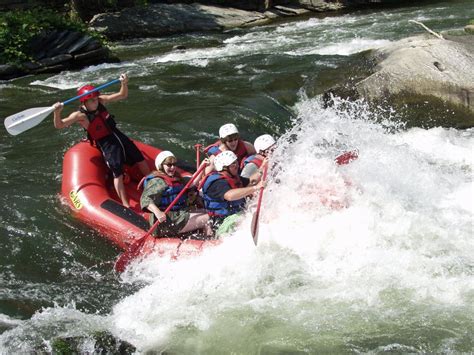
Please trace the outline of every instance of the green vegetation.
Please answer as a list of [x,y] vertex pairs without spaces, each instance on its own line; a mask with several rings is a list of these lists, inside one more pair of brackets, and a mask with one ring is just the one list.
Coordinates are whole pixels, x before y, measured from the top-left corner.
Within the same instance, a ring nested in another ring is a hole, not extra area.
[[32,60],[31,55],[28,51],[28,46],[31,40],[36,36],[45,31],[50,31],[56,29],[63,30],[67,29],[71,30],[75,30],[82,33],[87,33],[92,36],[97,37],[99,35],[89,32],[85,24],[79,21],[70,19],[63,14],[58,14],[52,10],[36,8],[31,10],[0,13],[0,64],[19,64],[26,61]]

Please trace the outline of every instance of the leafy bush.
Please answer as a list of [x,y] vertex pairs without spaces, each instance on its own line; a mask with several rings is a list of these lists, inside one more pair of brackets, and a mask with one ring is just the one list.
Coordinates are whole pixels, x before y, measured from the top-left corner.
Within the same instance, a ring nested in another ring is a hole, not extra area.
[[72,20],[62,14],[58,14],[52,10],[36,8],[31,10],[12,12],[14,11],[0,13],[0,63],[18,64],[32,59],[30,53],[28,53],[28,44],[33,38],[43,32],[56,29],[63,30],[67,29],[74,30],[83,33],[87,33],[96,37],[98,36],[88,32],[86,25],[81,22]]

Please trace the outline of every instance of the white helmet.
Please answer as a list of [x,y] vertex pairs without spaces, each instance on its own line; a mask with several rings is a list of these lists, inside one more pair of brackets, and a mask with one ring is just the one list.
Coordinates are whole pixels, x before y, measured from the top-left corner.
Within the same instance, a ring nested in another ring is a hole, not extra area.
[[275,139],[270,135],[269,134],[265,134],[256,138],[254,145],[256,152],[259,153],[266,150],[276,143]]
[[224,151],[220,153],[215,157],[214,162],[215,167],[217,171],[222,171],[225,167],[229,166],[238,159],[237,157],[232,151],[228,150],[229,151]]
[[164,160],[170,157],[175,157],[173,153],[169,151],[161,151],[157,156],[155,160],[155,163],[156,169],[160,170],[160,168]]
[[237,134],[239,133],[237,127],[233,124],[231,122],[220,127],[219,132],[219,136],[220,138],[224,138],[233,134]]

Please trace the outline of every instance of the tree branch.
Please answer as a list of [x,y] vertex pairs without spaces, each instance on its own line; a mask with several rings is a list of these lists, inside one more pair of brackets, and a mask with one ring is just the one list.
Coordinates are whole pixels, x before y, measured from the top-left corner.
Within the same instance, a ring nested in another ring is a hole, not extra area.
[[417,24],[421,26],[431,34],[440,39],[443,39],[444,41],[444,37],[442,35],[435,32],[428,28],[427,26],[420,22],[414,20],[410,20],[408,21]]

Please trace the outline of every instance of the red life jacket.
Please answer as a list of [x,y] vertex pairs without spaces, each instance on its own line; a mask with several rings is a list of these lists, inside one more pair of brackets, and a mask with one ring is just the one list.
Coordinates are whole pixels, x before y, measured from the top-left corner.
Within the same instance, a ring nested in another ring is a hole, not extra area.
[[205,175],[200,182],[199,187],[198,185],[198,190],[201,190],[205,183],[211,175],[215,175],[215,174],[219,175],[218,179],[225,179],[232,189],[243,187],[242,182],[239,176],[232,176],[226,171],[217,172],[215,171],[211,171],[211,172]]
[[263,162],[263,159],[262,159],[256,154],[248,157],[244,160],[242,161],[241,165],[241,169],[243,169],[247,164],[251,163],[255,164],[258,168],[260,168]]
[[148,175],[143,177],[140,181],[137,186],[137,190],[139,190],[142,186],[145,187],[148,181],[154,178],[158,177],[164,180],[169,187],[174,187],[180,184],[182,185],[182,181],[181,177],[171,177],[164,173],[160,171],[155,170]]
[[[234,152],[236,155],[238,159],[239,167],[241,163],[249,154],[243,140],[239,139],[237,147],[235,151]],[[217,155],[221,153],[222,152],[219,147],[223,143],[219,140],[204,149],[204,152],[209,155]]]
[[97,141],[103,138],[112,134],[111,125],[115,124],[112,117],[105,107],[101,104],[100,104],[95,112],[90,112],[82,107],[80,108],[80,112],[84,113],[88,119],[89,123],[87,130],[88,138],[93,141]]
[[[161,195],[161,199],[159,202],[155,201],[155,202],[161,210],[165,210],[175,199],[184,187],[183,180],[179,177],[171,177],[159,171],[155,171],[150,174],[142,179],[136,188],[139,189],[143,183],[144,188],[146,188],[147,183],[151,180],[155,178],[161,178],[167,184],[167,188],[163,191]],[[186,201],[186,194],[183,194],[180,198],[171,209],[173,211],[181,209],[185,207]]]

